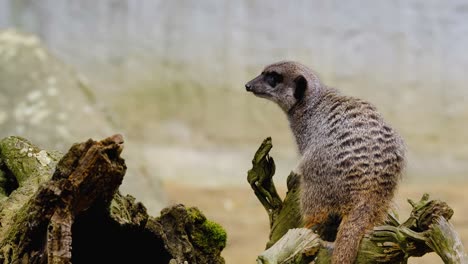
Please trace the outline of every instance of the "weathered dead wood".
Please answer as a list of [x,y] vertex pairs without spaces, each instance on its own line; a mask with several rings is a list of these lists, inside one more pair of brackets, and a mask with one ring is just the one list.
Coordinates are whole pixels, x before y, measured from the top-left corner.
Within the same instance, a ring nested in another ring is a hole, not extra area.
[[[220,254],[226,243],[226,234],[220,226],[206,219],[198,209],[177,205],[163,210],[158,218],[148,216],[145,207],[129,196],[124,197],[118,193],[118,188],[122,181],[126,168],[124,160],[120,156],[124,141],[119,134],[98,142],[90,140],[84,143],[74,145],[57,164],[57,155],[39,149],[26,140],[14,136],[0,141],[0,191],[3,195],[0,199],[0,263],[141,263],[149,261],[155,263],[225,263]],[[56,170],[52,175],[56,163]]]
[[[74,145],[58,164],[57,168],[50,181],[40,187],[30,200],[26,202],[22,208],[16,212],[12,218],[13,226],[2,222],[2,233],[1,248],[7,246],[10,250],[4,253],[5,260],[21,259],[31,261],[37,260],[41,262],[56,263],[71,263],[71,229],[74,218],[95,203],[97,199],[109,203],[122,181],[126,168],[124,161],[119,155],[122,150],[123,139],[119,134],[99,142],[89,140],[84,143]],[[46,246],[44,254],[39,254],[40,248],[31,251],[31,247],[35,247],[37,237],[36,232],[46,227]]]
[[[259,200],[265,208],[269,216],[270,222],[270,239],[267,244],[267,250],[258,256],[257,263],[292,263],[329,263],[334,244],[326,241],[333,241],[336,235],[336,229],[339,224],[340,219],[331,219],[322,225],[315,228],[315,233],[302,227],[298,204],[299,187],[299,175],[292,172],[288,178],[288,193],[282,202],[277,193],[272,179],[275,169],[274,160],[268,155],[272,145],[271,138],[266,138],[252,160],[253,168],[249,170],[247,179]],[[455,231],[448,221],[453,214],[453,210],[444,202],[436,200],[430,200],[426,193],[418,203],[408,200],[413,208],[410,216],[405,222],[400,223],[393,213],[390,213],[385,225],[376,227],[371,233],[365,235],[361,243],[356,263],[407,263],[408,257],[418,257],[430,252],[436,252],[447,263],[467,263],[466,253]]]

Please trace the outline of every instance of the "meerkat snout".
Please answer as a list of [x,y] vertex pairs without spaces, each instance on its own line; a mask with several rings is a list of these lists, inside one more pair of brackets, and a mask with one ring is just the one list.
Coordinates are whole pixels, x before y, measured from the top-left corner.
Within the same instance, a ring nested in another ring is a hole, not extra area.
[[245,85],[247,91],[252,92],[256,95],[272,95],[279,89],[283,81],[283,75],[275,71],[269,71],[268,72],[266,68],[261,74],[250,81]]

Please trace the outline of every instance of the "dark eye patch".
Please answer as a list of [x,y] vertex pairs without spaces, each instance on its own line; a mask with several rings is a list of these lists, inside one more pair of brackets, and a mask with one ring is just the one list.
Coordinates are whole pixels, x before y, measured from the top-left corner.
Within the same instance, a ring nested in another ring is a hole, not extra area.
[[271,87],[275,87],[277,84],[282,82],[283,80],[283,76],[280,74],[276,72],[268,72],[264,74],[264,78],[265,82],[267,82]]

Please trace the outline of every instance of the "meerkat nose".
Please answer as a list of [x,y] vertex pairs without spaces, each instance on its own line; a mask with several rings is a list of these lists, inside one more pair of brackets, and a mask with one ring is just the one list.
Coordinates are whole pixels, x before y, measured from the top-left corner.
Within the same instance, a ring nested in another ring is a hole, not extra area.
[[245,86],[246,90],[247,91],[251,91],[251,86],[248,82]]

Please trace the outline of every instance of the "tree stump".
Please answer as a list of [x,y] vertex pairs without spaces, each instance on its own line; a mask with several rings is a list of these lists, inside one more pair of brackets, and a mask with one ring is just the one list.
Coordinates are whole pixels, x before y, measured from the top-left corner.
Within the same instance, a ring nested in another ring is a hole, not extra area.
[[[266,246],[267,250],[260,254],[257,260],[258,264],[288,263],[292,264],[307,263],[329,263],[333,247],[333,243],[340,220],[331,218],[325,223],[312,230],[303,228],[298,204],[300,183],[299,179],[300,175],[291,172],[287,180],[288,191],[284,200],[279,197],[272,178],[275,172],[275,166],[273,158],[268,155],[272,147],[271,138],[266,138],[257,151],[252,161],[253,168],[248,171],[247,179],[255,194],[266,210],[270,220],[270,236]],[[425,194],[419,202],[408,200],[413,209],[409,218],[401,223],[393,212],[389,213],[388,218],[385,225],[376,227],[362,239],[356,263],[407,263],[408,257],[419,257],[430,252],[436,252],[445,263],[468,263],[468,259],[460,239],[449,222],[454,211],[443,201],[429,200],[429,195]]]
[[187,208],[181,204],[164,209],[159,217],[155,218],[148,215],[145,207],[130,196],[122,196],[118,191],[126,170],[125,161],[120,157],[123,147],[123,138],[118,134],[100,141],[89,140],[73,146],[59,161],[60,154],[39,149],[24,138],[10,137],[0,140],[0,263],[172,263],[225,263],[220,254],[226,243],[226,234],[222,227],[206,218],[197,208]]

